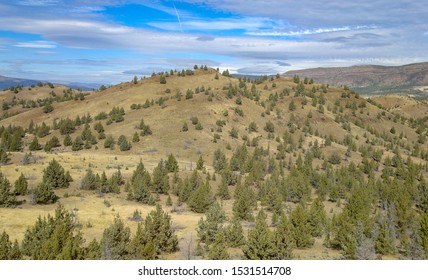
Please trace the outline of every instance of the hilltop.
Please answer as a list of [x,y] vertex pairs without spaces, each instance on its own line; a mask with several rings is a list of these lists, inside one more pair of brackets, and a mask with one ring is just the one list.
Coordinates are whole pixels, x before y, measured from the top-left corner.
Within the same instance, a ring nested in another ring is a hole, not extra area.
[[[279,221],[283,213],[294,226],[289,229],[285,220],[283,226],[294,233],[294,239],[287,241],[295,258],[312,259],[363,258],[363,248],[372,253],[364,258],[385,258],[420,257],[423,244],[415,237],[403,241],[404,232],[416,233],[426,207],[428,168],[428,102],[409,97],[393,96],[366,99],[347,87],[336,87],[303,79],[278,76],[254,79],[236,78],[206,67],[194,67],[196,69],[158,73],[148,78],[134,80],[94,91],[79,91],[63,86],[45,84],[0,92],[1,107],[1,172],[13,184],[22,173],[28,182],[28,189],[37,189],[44,184],[44,173],[54,158],[72,177],[68,187],[52,189],[58,198],[57,203],[37,204],[37,191],[17,196],[18,208],[0,208],[0,232],[4,230],[14,239],[22,241],[26,227],[33,225],[38,215],[52,214],[59,203],[77,215],[85,241],[80,245],[86,248],[94,238],[99,241],[105,238],[104,231],[119,215],[134,235],[138,230],[135,215],[145,217],[158,202],[169,214],[181,249],[161,252],[161,258],[209,258],[207,253],[214,254],[214,237],[206,241],[197,230],[209,207],[217,201],[225,215],[216,230],[229,228],[236,217],[247,239],[261,208],[266,212],[268,231],[273,233],[282,228]],[[389,240],[393,249],[382,250],[371,244],[380,238],[380,228],[386,227],[386,215],[391,229]],[[227,246],[229,257],[237,259],[246,254],[245,240]],[[347,228],[350,238],[342,237],[340,227]],[[127,257],[136,258],[130,250]],[[410,252],[413,245],[420,250]],[[325,213],[320,218],[313,213]]]
[[318,68],[292,71],[288,71],[284,76],[292,77],[296,75],[303,77],[313,78],[316,82],[329,84],[335,86],[346,85],[359,93],[372,95],[377,94],[403,93],[418,94],[427,94],[428,90],[428,62],[423,63],[418,63],[401,66],[383,66],[373,65],[344,67]]

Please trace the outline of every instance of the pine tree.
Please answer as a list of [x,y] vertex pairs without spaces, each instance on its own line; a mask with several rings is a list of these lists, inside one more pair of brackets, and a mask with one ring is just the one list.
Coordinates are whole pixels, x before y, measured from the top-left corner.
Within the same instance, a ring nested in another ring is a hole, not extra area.
[[423,248],[425,254],[425,258],[428,259],[428,213],[424,212],[426,213],[422,213],[420,217],[419,233],[421,240],[421,245]]
[[16,198],[14,194],[11,189],[11,185],[8,179],[0,172],[0,207],[14,207],[16,204]]
[[276,250],[273,235],[271,231],[270,231],[266,222],[266,215],[262,209],[257,215],[255,228],[249,230],[248,234],[248,238],[246,244],[243,248],[243,258],[247,260],[271,260],[276,258]]
[[58,199],[58,198],[55,194],[50,184],[42,182],[37,187],[34,192],[35,202],[35,203],[40,204],[50,204],[55,203]]
[[274,239],[276,251],[276,259],[280,260],[293,259],[292,249],[294,245],[293,230],[293,226],[287,218],[283,212],[279,223],[274,233]]
[[231,197],[229,192],[229,188],[226,182],[222,176],[222,180],[221,183],[218,188],[217,191],[216,195],[223,200],[229,200]]
[[213,243],[209,248],[208,253],[208,259],[213,260],[226,260],[230,259],[230,256],[227,251],[227,243],[226,238],[224,232],[220,231],[215,235],[215,239]]
[[137,229],[135,237],[132,240],[130,246],[130,252],[132,255],[133,259],[153,260],[158,258],[158,253],[156,249],[151,241],[147,239],[146,233],[143,224],[139,223]]
[[239,181],[235,191],[235,200],[233,206],[233,210],[234,216],[241,220],[252,221],[254,218],[252,212],[256,205],[256,200],[255,195],[253,191],[246,182],[242,185]]
[[55,211],[55,216],[48,215],[48,218],[44,217],[43,219],[39,216],[34,226],[30,227],[26,230],[22,244],[22,252],[33,259],[40,260],[71,259],[83,259],[84,255],[82,246],[84,241],[76,223],[75,216],[72,212],[67,211],[61,204]]
[[14,184],[15,194],[18,195],[23,195],[27,194],[28,188],[28,183],[24,175],[21,172],[21,174],[15,182]]
[[223,230],[223,224],[226,220],[226,216],[224,211],[220,205],[216,202],[206,211],[205,218],[201,218],[198,223],[198,226],[196,230],[200,241],[207,244],[211,244],[215,239],[216,235]]
[[152,187],[154,191],[160,194],[168,193],[169,187],[169,180],[167,167],[162,158],[161,160],[158,164],[153,171],[152,182]]
[[42,146],[39,144],[37,136],[35,136],[29,146],[29,150],[31,151],[40,150],[42,149]]
[[10,257],[12,249],[12,244],[10,240],[9,241],[9,236],[4,230],[3,232],[0,236],[0,260],[8,260],[12,259]]
[[140,142],[140,140],[139,136],[137,132],[134,132],[132,139],[133,144],[134,143],[136,143]]
[[172,253],[178,250],[178,238],[173,227],[170,215],[164,211],[161,206],[157,203],[156,209],[150,212],[146,218],[144,224],[144,229],[146,240],[152,242],[157,251],[160,252]]
[[299,204],[292,212],[290,216],[290,221],[293,226],[293,235],[296,247],[300,248],[304,248],[309,247],[313,245],[314,241],[311,234],[311,225],[309,222],[309,216],[306,209],[305,209]]
[[212,203],[213,199],[210,186],[208,181],[204,182],[206,183],[200,184],[200,185],[191,195],[189,199],[188,204],[192,211],[196,212],[197,213],[204,213],[209,207]]
[[169,172],[178,172],[179,170],[178,162],[177,161],[173,154],[170,154],[165,164],[166,170]]
[[326,226],[327,220],[327,218],[323,202],[318,198],[316,198],[312,203],[309,210],[308,216],[308,220],[311,226],[312,230],[312,236],[315,237],[320,237],[323,233]]
[[204,161],[201,155],[198,159],[196,169],[198,170],[202,170],[204,166]]
[[91,169],[88,169],[84,177],[82,178],[81,183],[81,189],[86,190],[95,190],[97,186],[96,177],[96,176]]
[[69,134],[66,134],[63,141],[63,145],[67,147],[68,146],[72,146],[73,143],[71,138]]
[[4,147],[0,147],[0,165],[4,165],[8,163],[10,160],[9,154],[2,148]]
[[43,184],[45,184],[54,189],[59,188],[67,188],[69,185],[69,180],[66,175],[64,168],[54,159],[49,163],[49,164],[47,168],[43,170]]
[[245,244],[245,237],[244,237],[242,225],[240,220],[236,218],[233,218],[232,222],[225,229],[227,241],[229,246],[234,247],[239,247]]
[[85,253],[85,259],[88,260],[96,260],[100,259],[101,256],[100,245],[96,239],[94,238],[88,245],[86,248]]
[[123,221],[117,216],[114,220],[114,223],[104,230],[102,239],[100,243],[101,259],[108,260],[115,260],[126,259],[129,253],[128,250],[130,242],[130,228],[125,226]]

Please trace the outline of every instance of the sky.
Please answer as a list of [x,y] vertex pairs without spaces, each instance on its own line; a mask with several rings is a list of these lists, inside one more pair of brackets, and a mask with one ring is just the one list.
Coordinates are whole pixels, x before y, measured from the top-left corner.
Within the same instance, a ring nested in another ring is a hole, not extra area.
[[346,66],[371,64],[393,66],[428,61],[428,2],[424,0],[353,0],[310,1],[306,0],[202,0],[153,0],[1,0],[0,5],[0,75],[14,77],[57,82],[77,82],[108,85],[130,80],[135,76],[148,76],[155,72],[193,68],[194,65],[205,65],[222,70],[227,69],[232,73],[258,75],[282,73],[291,70],[320,67]]

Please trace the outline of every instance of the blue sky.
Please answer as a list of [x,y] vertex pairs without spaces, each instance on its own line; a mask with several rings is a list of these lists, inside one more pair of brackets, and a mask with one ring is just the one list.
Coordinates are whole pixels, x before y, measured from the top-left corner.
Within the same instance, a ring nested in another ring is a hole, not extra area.
[[428,6],[426,1],[390,0],[331,1],[245,0],[178,0],[172,1],[154,0],[1,0],[0,5],[0,75],[60,82],[79,82],[101,84],[112,84],[130,80],[134,75],[141,76],[164,70],[190,68],[195,64],[228,69],[233,73],[248,74],[274,74],[296,69],[330,66],[346,66],[366,64],[397,65],[428,61]]

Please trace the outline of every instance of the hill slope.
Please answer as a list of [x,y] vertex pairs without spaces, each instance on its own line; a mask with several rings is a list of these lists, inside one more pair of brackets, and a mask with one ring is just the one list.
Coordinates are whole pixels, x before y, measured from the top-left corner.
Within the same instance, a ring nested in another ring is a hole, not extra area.
[[318,68],[285,72],[285,76],[291,77],[296,76],[313,78],[315,82],[326,83],[335,86],[342,85],[346,85],[360,93],[368,93],[378,94],[395,92],[396,93],[402,92],[411,93],[419,91],[428,92],[428,63],[419,63],[400,66],[393,66],[389,67],[372,65],[347,67],[325,68]]
[[[1,173],[13,183],[22,173],[27,178],[30,190],[37,188],[43,180],[43,174],[52,158],[56,160],[70,173],[73,180],[68,188],[55,189],[59,202],[78,216],[86,247],[92,239],[102,240],[105,228],[119,215],[132,232],[136,233],[137,223],[131,217],[138,211],[144,216],[154,208],[153,203],[160,203],[171,215],[182,251],[163,255],[162,258],[202,258],[186,252],[186,248],[196,247],[197,227],[207,207],[217,200],[226,214],[225,229],[235,217],[243,219],[240,223],[245,233],[254,228],[253,218],[262,207],[267,213],[270,231],[277,231],[278,217],[283,212],[292,220],[299,210],[308,213],[325,213],[324,221],[316,232],[303,227],[295,221],[296,238],[311,231],[312,235],[305,243],[293,241],[295,258],[310,259],[349,257],[336,229],[340,221],[352,221],[344,226],[352,238],[357,238],[360,225],[364,223],[365,238],[374,243],[386,216],[394,232],[414,232],[426,200],[426,187],[424,183],[428,178],[428,103],[408,97],[365,99],[346,88],[300,82],[286,77],[261,78],[253,81],[223,76],[212,69],[157,74],[147,79],[119,84],[100,91],[83,92],[57,86],[52,87],[21,88],[18,92],[2,91],[0,97],[3,102],[1,124]],[[23,239],[25,230],[41,215],[55,212],[55,205],[35,204],[33,191],[19,197],[19,208],[1,208],[0,230],[19,240]],[[141,186],[131,181],[141,160],[151,179],[141,184],[152,196],[151,201],[136,201],[135,188]],[[401,241],[400,234],[390,237],[396,249],[372,254],[387,258],[400,258],[409,252],[404,249],[411,242],[419,242],[417,238]],[[91,189],[84,188],[88,172],[105,175],[108,179]],[[240,246],[227,248],[231,258],[240,259],[245,248]],[[170,172],[163,170],[172,155],[177,161],[179,167]],[[203,190],[208,198],[202,206],[193,204]],[[252,195],[246,202],[241,200],[242,193]],[[108,191],[105,184],[114,185],[116,191]],[[111,179],[119,173],[120,182]]]

